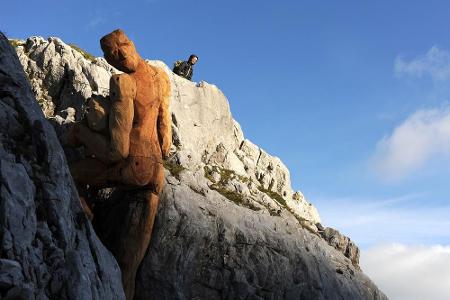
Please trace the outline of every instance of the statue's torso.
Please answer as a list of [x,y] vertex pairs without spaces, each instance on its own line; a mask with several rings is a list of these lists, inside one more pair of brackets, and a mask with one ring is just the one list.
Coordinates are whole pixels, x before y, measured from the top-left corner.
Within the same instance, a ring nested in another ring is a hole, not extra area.
[[158,114],[162,99],[163,92],[162,91],[164,82],[160,76],[168,76],[162,71],[150,66],[143,62],[139,67],[136,72],[129,74],[136,82],[136,96],[134,100],[134,111],[133,124],[130,136],[130,149],[129,156],[135,156],[154,157],[161,158],[161,151],[157,129]]

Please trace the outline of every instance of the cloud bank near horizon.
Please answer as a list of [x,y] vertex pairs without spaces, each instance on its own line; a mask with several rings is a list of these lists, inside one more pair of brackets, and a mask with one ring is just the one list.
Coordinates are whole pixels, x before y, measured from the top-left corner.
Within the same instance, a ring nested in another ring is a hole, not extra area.
[[450,252],[450,246],[435,245],[433,246],[408,246],[400,244],[391,244],[374,247],[366,251],[362,251],[360,263],[362,269],[390,299],[403,300],[420,300],[424,299],[433,300],[443,300],[448,299],[450,292]]

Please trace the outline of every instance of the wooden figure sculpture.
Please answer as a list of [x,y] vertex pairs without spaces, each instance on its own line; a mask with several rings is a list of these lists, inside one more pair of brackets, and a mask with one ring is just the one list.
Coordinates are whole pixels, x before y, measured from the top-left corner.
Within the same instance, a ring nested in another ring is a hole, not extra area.
[[126,298],[130,300],[134,297],[135,275],[149,244],[160,195],[163,188],[164,180],[163,157],[168,155],[171,144],[171,122],[169,107],[170,82],[167,75],[162,69],[148,65],[138,54],[133,43],[122,30],[116,30],[101,39],[100,43],[106,60],[113,66],[124,73],[112,76],[110,82],[110,98],[109,105],[94,102],[88,115],[87,123],[77,123],[72,130],[71,137],[72,141],[85,147],[90,156],[71,166],[72,175],[78,186],[87,185],[94,188],[117,187],[122,191],[122,198],[106,208],[94,208],[93,224],[99,237],[115,256],[122,271],[122,277]]

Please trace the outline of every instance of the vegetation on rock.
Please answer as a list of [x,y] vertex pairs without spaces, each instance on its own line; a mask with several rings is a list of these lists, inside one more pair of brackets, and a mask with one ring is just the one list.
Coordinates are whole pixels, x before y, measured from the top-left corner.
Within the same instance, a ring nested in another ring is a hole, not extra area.
[[180,180],[180,173],[186,169],[181,165],[169,160],[165,160],[163,164],[164,164],[164,166],[171,174],[173,176],[179,180]]
[[82,54],[84,58],[92,62],[95,61],[95,57],[91,54],[82,49],[76,45],[74,44],[69,44],[69,46],[73,48],[75,50]]
[[[205,177],[212,182],[213,182],[210,186],[210,188],[216,191],[231,201],[238,205],[257,211],[261,209],[253,204],[245,198],[245,196],[238,192],[227,188],[227,183],[231,180],[235,178],[239,178],[241,182],[248,182],[249,179],[243,176],[237,174],[232,170],[216,167],[208,168],[206,165],[204,168],[205,173]],[[218,172],[220,175],[220,179],[217,183],[214,179],[212,175],[213,172]]]
[[14,47],[14,48],[18,48],[16,47],[21,46],[25,44],[25,42],[21,40],[14,39],[10,39],[8,40],[10,44],[10,45]]

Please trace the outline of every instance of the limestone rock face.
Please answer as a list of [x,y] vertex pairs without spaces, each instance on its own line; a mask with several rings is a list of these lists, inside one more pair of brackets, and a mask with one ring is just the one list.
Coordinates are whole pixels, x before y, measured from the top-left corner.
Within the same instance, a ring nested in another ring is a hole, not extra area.
[[[350,260],[320,237],[300,226],[296,218],[282,211],[280,216],[273,216],[255,211],[224,200],[222,195],[207,188],[201,169],[193,173],[185,172],[181,174],[179,180],[168,174],[165,188],[148,253],[141,267],[137,278],[136,299],[140,300],[149,299],[387,299],[365,275]],[[199,190],[192,189],[191,182],[198,182]]]
[[102,58],[98,58],[92,61],[85,58],[82,51],[75,46],[71,46],[64,43],[58,38],[50,38],[46,40],[41,37],[32,37],[24,41],[16,41],[16,50],[22,65],[28,76],[30,84],[35,95],[44,112],[46,117],[53,117],[56,115],[61,115],[62,111],[69,107],[76,108],[78,120],[83,112],[84,101],[94,95],[104,95],[109,94],[109,81],[110,75],[119,72],[111,66]]
[[[325,234],[317,210],[305,198],[301,192],[292,190],[289,171],[280,159],[271,155],[244,137],[238,122],[232,118],[228,101],[217,87],[206,82],[194,83],[173,74],[165,64],[159,61],[146,61],[167,71],[172,84],[171,111],[172,115],[173,145],[171,158],[166,162],[165,188],[161,200],[150,247],[137,278],[136,299],[387,299],[359,269],[357,249],[349,239],[335,233]],[[46,116],[61,125],[55,125],[61,141],[64,142],[62,127],[73,119],[79,120],[83,115],[88,99],[108,95],[107,86],[110,75],[118,72],[100,58],[86,59],[84,54],[56,38],[33,37],[17,43],[16,51],[38,98],[47,105],[41,104],[42,109],[53,108]],[[13,264],[8,266],[11,270],[15,268]]]
[[359,260],[360,252],[357,246],[347,237],[343,235],[338,231],[332,228],[326,228],[321,232],[321,236],[332,246],[339,251],[343,253],[346,257],[350,259],[355,266],[358,266]]
[[45,118],[31,90],[15,52],[4,35],[0,32],[0,275],[0,299],[124,299],[121,283],[120,271],[113,257],[104,247],[98,239],[81,209],[76,191],[67,166],[65,156],[53,128]]

